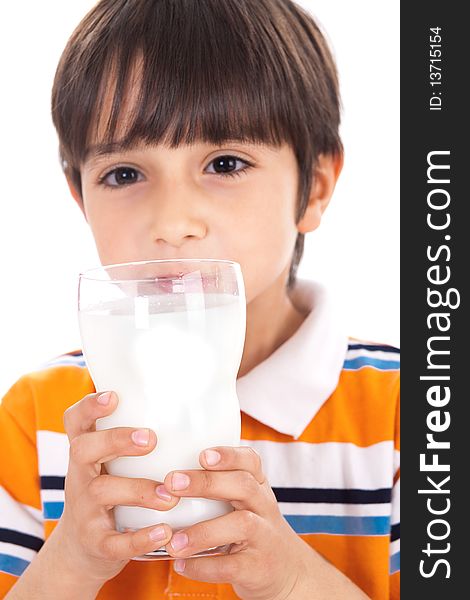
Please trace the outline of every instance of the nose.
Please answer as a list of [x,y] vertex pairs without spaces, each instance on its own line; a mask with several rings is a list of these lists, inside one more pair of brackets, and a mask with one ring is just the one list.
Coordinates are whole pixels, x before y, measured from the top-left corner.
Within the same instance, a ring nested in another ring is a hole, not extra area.
[[176,186],[164,193],[164,197],[159,196],[154,203],[153,222],[153,238],[155,242],[162,247],[166,244],[175,248],[179,248],[189,241],[196,241],[204,238],[208,228],[199,213],[195,196],[188,190],[178,189]]

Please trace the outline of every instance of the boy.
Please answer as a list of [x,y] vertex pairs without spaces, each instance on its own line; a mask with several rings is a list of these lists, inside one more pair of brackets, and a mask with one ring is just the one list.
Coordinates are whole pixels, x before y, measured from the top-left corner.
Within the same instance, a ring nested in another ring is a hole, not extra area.
[[[398,359],[396,348],[349,340],[338,328],[321,285],[295,279],[306,233],[318,227],[342,167],[342,148],[339,136],[339,99],[335,67],[326,43],[311,17],[290,0],[197,0],[101,0],[74,31],[58,65],[52,96],[52,115],[59,137],[61,159],[70,190],[92,230],[102,264],[173,258],[215,258],[236,260],[242,267],[247,299],[247,334],[236,387],[242,410],[242,446],[214,448],[200,456],[201,469],[166,475],[164,482],[110,477],[100,466],[111,457],[148,454],[158,443],[158,432],[128,428],[95,432],[95,420],[112,412],[119,401],[115,393],[97,394],[79,351],[67,354],[14,383],[0,406],[2,465],[0,472],[0,591],[9,598],[188,598],[266,600],[398,598]],[[228,515],[174,533],[164,522],[136,532],[116,533],[111,508],[124,503],[168,511],[184,496],[230,500],[235,510]],[[178,560],[142,563],[129,559],[162,546]],[[228,555],[188,559],[203,549],[231,543]]]

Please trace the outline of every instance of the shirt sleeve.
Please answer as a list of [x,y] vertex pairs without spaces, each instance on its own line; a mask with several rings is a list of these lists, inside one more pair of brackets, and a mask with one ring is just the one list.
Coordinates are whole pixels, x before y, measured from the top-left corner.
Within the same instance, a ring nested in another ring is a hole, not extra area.
[[4,597],[39,551],[44,542],[44,523],[41,507],[36,440],[34,397],[26,377],[21,377],[10,389],[0,402],[0,597]]
[[390,542],[390,600],[399,600],[400,596],[400,406],[398,397],[397,405],[394,452],[394,481],[392,491],[391,525]]

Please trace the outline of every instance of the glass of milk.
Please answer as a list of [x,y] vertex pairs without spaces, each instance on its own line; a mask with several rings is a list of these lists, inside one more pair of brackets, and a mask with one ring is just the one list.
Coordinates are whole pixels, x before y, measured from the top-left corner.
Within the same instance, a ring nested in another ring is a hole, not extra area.
[[[240,407],[236,393],[236,381],[244,346],[246,323],[246,299],[240,264],[227,260],[203,259],[173,259],[135,262],[104,266],[86,271],[79,276],[78,315],[84,358],[97,392],[111,390],[117,392],[119,403],[113,414],[97,421],[97,430],[124,426],[153,429],[157,436],[157,447],[146,456],[120,457],[105,463],[107,472],[117,476],[147,478],[161,482],[171,470],[201,469],[198,456],[202,450],[215,446],[239,446],[241,431]],[[178,504],[167,512],[137,506],[115,506],[114,512],[117,531],[134,530],[164,522],[176,530],[229,513],[234,509],[229,502],[200,498],[181,498]],[[163,547],[134,559],[139,560],[172,559]],[[194,556],[221,554],[228,552],[229,545],[209,549]]]

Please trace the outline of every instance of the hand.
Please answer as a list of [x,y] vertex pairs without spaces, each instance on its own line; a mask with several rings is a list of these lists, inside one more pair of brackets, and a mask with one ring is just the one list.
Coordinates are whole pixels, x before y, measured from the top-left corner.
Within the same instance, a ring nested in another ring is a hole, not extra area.
[[[218,447],[211,449],[220,453],[221,459],[216,465],[209,465],[203,451],[200,456],[200,463],[204,470],[189,470],[168,473],[164,481],[165,488],[173,495],[183,497],[198,497],[229,501],[236,510],[224,516],[199,523],[175,533],[166,549],[172,557],[185,558],[209,548],[232,543],[228,555],[195,558],[185,560],[183,575],[191,579],[208,582],[230,583],[238,596],[244,600],[283,600],[289,596],[299,580],[307,570],[313,551],[295,532],[280,513],[275,496],[263,473],[260,456],[250,447]],[[174,473],[182,473],[190,477],[186,489],[174,489]],[[173,544],[187,542],[186,546],[177,550]],[[176,561],[175,568],[179,567],[183,561]]]
[[[156,487],[162,483],[147,479],[116,477],[106,473],[103,463],[120,456],[135,456],[146,455],[155,448],[157,441],[155,433],[147,429],[147,444],[133,437],[137,429],[125,427],[96,431],[96,419],[111,414],[118,404],[116,393],[112,393],[108,405],[99,403],[100,393],[89,394],[64,412],[64,426],[70,442],[70,455],[65,487],[65,504],[63,514],[53,533],[55,546],[61,549],[61,560],[66,562],[68,570],[80,573],[81,581],[85,577],[101,586],[120,572],[131,558],[164,546],[172,536],[172,529],[166,524],[143,528],[134,532],[120,533],[115,530],[114,516],[111,509],[116,505],[140,506],[165,511],[174,507],[180,499],[174,496],[167,502],[156,495]],[[163,535],[159,538],[150,536],[160,529]]]

